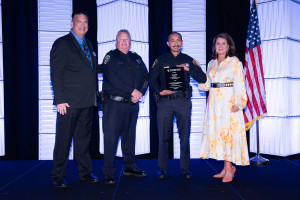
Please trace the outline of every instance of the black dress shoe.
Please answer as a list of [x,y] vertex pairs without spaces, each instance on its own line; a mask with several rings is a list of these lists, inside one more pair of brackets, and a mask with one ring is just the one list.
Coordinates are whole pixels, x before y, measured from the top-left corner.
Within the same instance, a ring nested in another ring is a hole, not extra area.
[[138,169],[136,168],[132,169],[129,170],[127,169],[123,171],[123,175],[130,176],[140,177],[144,177],[147,176],[146,172]]
[[166,170],[162,169],[160,169],[157,174],[159,179],[165,179],[167,175]]
[[87,174],[89,175],[86,175],[82,177],[80,177],[80,180],[86,183],[93,183],[91,184],[99,182],[99,179],[92,174]]
[[114,178],[110,177],[109,178],[105,178],[104,182],[105,180],[105,184],[107,184],[111,185],[116,183]]
[[63,178],[56,178],[58,179],[53,179],[53,186],[56,188],[67,188],[68,187],[65,179]]
[[181,171],[181,176],[186,179],[192,179],[192,173],[189,171],[183,171],[185,170]]

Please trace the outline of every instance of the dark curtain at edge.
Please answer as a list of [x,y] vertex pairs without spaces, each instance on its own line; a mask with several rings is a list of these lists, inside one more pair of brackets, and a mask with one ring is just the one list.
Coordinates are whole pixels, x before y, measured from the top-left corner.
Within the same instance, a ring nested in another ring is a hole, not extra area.
[[4,86],[5,124],[5,156],[0,158],[1,159],[38,159],[38,46],[37,1],[27,0],[2,0],[3,47]]
[[[158,1],[152,0],[148,0],[149,10],[149,69],[151,72],[151,67],[155,59],[161,55],[168,51],[167,43],[166,45],[168,35],[172,30],[172,0]],[[156,104],[153,96],[153,92],[149,89],[150,97],[150,154],[143,156],[150,158],[157,158],[158,152],[158,135],[156,117]],[[170,149],[169,154],[172,158],[173,146],[171,140],[170,142],[169,149]]]
[[236,47],[236,53],[238,58],[244,63],[244,58],[246,46],[246,41],[250,10],[250,1],[230,0],[225,1],[223,0],[210,0],[206,2],[206,42],[206,58],[207,64],[211,60],[212,50],[212,46],[213,38],[219,33],[225,32],[229,34],[233,39],[235,43]]

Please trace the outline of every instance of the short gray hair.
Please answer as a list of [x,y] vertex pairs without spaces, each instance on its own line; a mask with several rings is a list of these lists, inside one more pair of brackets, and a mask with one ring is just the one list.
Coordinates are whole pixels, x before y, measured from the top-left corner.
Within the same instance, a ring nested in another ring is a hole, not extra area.
[[130,36],[129,37],[131,41],[131,36],[128,30],[126,29],[123,29],[119,30],[116,36],[116,40],[118,40],[118,37],[120,33],[126,33]]

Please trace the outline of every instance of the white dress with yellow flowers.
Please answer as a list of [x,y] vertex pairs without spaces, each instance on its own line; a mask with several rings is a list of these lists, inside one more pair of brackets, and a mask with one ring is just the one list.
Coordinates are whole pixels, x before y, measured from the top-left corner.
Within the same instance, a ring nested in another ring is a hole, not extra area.
[[[243,109],[246,105],[247,101],[247,97],[245,89],[245,78],[242,64],[237,57],[227,57],[224,61],[222,61],[218,67],[218,60],[211,60],[208,65],[207,76],[207,82],[204,84],[199,84],[199,89],[207,91],[209,90],[209,94],[204,122],[204,130],[200,154],[200,158],[213,158],[213,159],[229,161],[238,165],[249,165],[249,160],[246,136],[244,118],[243,113]],[[224,83],[229,82],[233,82],[233,87],[228,87],[212,88],[210,83],[215,83],[217,82]],[[231,112],[232,105],[237,105],[240,110],[235,113]]]

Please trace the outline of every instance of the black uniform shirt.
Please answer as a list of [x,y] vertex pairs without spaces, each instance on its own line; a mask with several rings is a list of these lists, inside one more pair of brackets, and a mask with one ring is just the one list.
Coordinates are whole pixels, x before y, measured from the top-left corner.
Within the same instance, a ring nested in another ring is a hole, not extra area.
[[115,49],[107,53],[103,61],[102,67],[103,73],[103,87],[102,91],[107,94],[125,97],[131,97],[131,94],[135,88],[140,91],[144,95],[147,89],[148,85],[148,72],[146,67],[142,59],[139,55],[135,53],[129,51],[126,55],[117,49]]
[[189,65],[189,71],[184,71],[184,81],[185,81],[184,85],[187,87],[189,86],[190,78],[191,75],[197,82],[201,83],[205,83],[206,81],[206,74],[202,71],[201,67],[197,65],[194,59],[187,55],[183,53],[179,53],[176,57],[170,52],[161,56],[157,59],[155,61],[152,66],[150,73],[149,83],[151,88],[154,92],[154,93],[158,94],[162,91],[167,89],[166,84],[166,80],[164,67],[169,66],[174,66],[188,63]]

